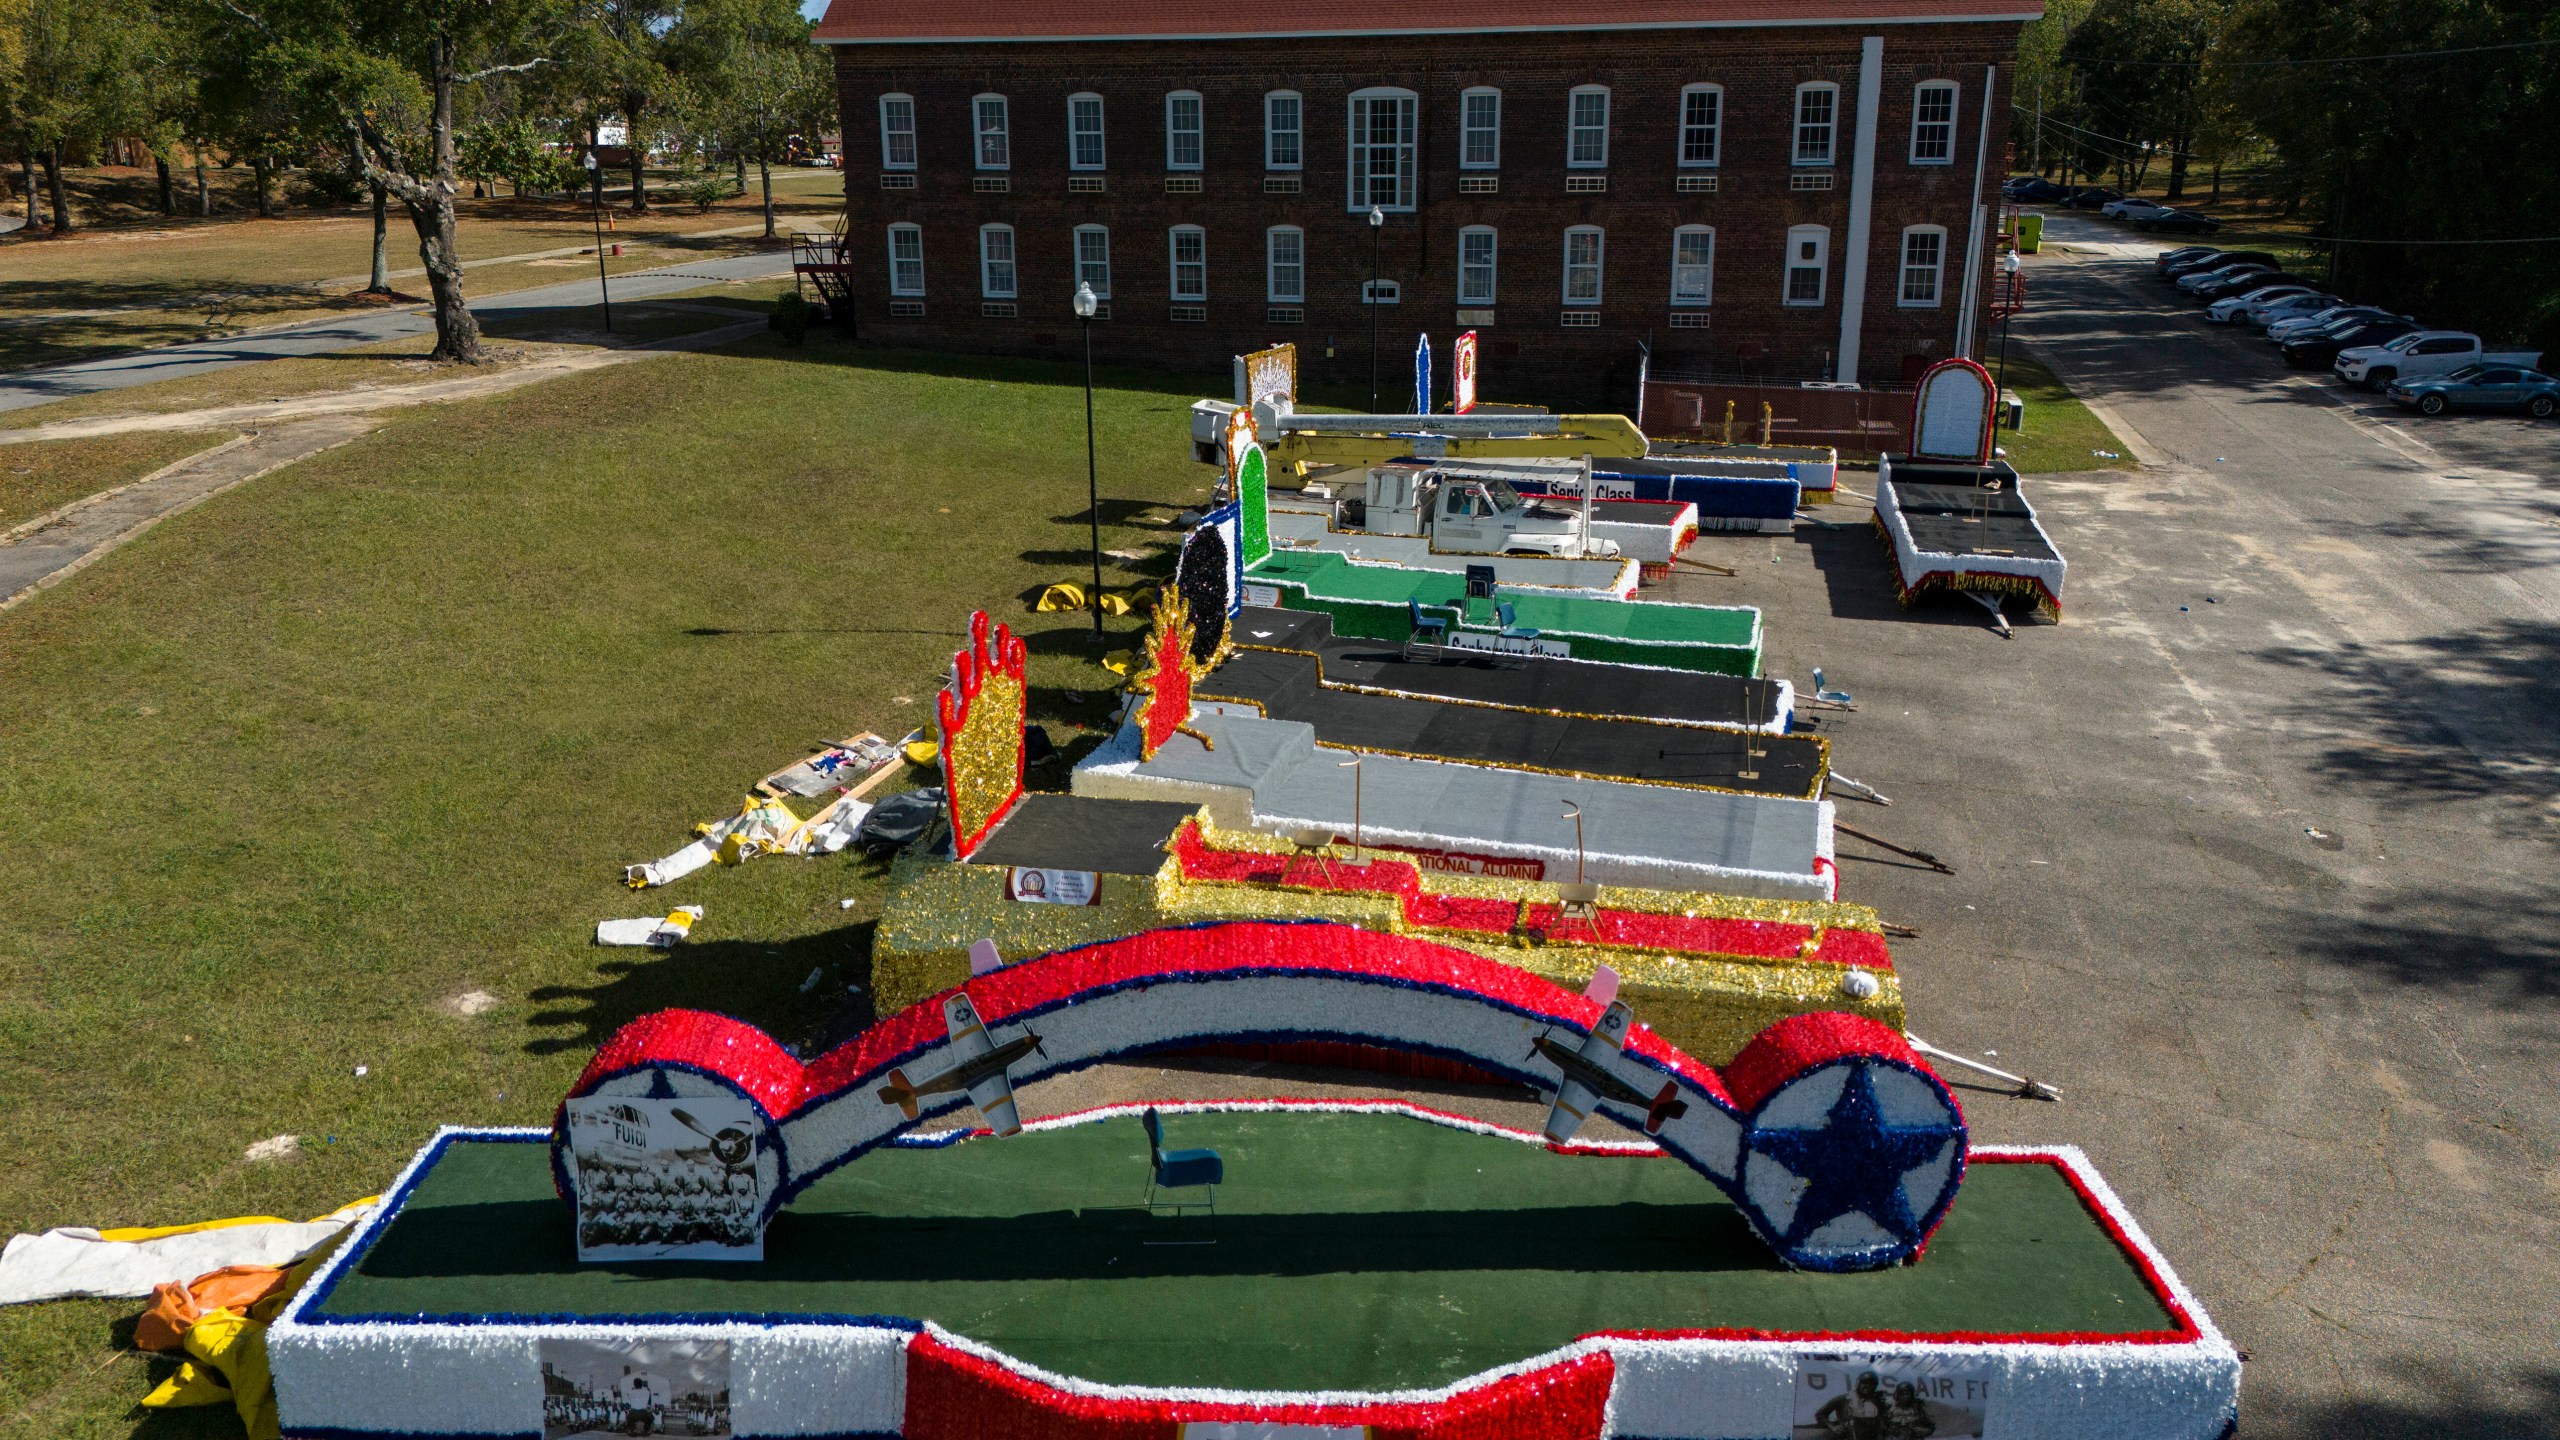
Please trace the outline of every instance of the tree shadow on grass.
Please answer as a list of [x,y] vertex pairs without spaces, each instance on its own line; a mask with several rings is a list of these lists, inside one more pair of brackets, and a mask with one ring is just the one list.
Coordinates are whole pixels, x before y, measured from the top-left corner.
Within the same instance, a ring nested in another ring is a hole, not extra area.
[[[776,940],[722,940],[680,944],[664,950],[624,949],[596,966],[593,984],[541,986],[528,996],[540,1007],[527,1022],[537,1032],[523,1048],[537,1055],[592,1051],[630,1020],[667,1008],[689,1008],[715,1011],[752,1024],[785,1041],[811,1028],[856,984],[865,1006],[871,987],[871,948],[876,921],[865,921],[812,935]],[[820,983],[805,992],[800,988],[813,970],[820,972]],[[878,863],[855,862],[876,875]]]
[[[1081,389],[1086,380],[1081,360],[949,354],[892,347],[857,341],[846,345],[794,348],[790,353],[807,360],[872,371],[1017,384]],[[1225,372],[1182,372],[1113,364],[1097,364],[1093,376],[1097,389],[1162,395],[1179,399],[1149,413],[1181,414],[1195,398],[1226,393],[1231,387]]]

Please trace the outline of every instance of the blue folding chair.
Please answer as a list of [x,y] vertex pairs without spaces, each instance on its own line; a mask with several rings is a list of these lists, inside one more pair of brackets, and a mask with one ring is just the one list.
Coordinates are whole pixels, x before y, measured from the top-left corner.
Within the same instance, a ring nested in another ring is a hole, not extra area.
[[1150,1144],[1151,1177],[1145,1204],[1151,1212],[1158,1208],[1157,1192],[1207,1187],[1208,1197],[1205,1203],[1169,1199],[1160,1203],[1179,1212],[1200,1203],[1215,1215],[1215,1188],[1223,1179],[1223,1161],[1216,1151],[1203,1148],[1167,1152],[1163,1147],[1163,1130],[1157,1110],[1151,1107],[1143,1113],[1143,1122]]
[[1405,656],[1410,659],[1413,647],[1425,643],[1439,645],[1445,644],[1448,638],[1449,622],[1446,617],[1424,615],[1418,600],[1409,596],[1408,601],[1410,627],[1405,646]]
[[1520,626],[1517,622],[1515,603],[1503,602],[1496,605],[1496,614],[1502,638],[1509,639],[1536,640],[1541,632],[1536,628]]

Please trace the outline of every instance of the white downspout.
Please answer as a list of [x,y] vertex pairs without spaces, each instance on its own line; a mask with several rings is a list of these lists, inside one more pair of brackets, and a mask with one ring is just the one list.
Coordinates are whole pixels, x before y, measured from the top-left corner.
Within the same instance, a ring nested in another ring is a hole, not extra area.
[[1996,65],[1986,65],[1978,140],[1977,164],[1974,179],[1958,325],[1954,355],[1973,359],[1981,270],[1980,250],[1983,239],[1983,213],[1982,196],[1993,113],[1993,97],[1996,86]]
[[1858,374],[1866,290],[1877,123],[1880,101],[1883,36],[1868,36],[1862,40],[1850,204],[1843,273],[1840,330],[1834,379],[1855,382]]

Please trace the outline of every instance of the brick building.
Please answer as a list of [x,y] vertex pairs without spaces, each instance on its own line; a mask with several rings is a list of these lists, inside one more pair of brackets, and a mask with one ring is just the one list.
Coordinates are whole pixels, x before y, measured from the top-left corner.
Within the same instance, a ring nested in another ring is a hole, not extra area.
[[1012,354],[1075,354],[1079,278],[1108,300],[1092,336],[1098,356],[1210,370],[1240,351],[1291,339],[1313,378],[1357,384],[1369,378],[1373,278],[1389,409],[1403,408],[1413,335],[1481,331],[1485,392],[1494,399],[1630,399],[1640,344],[1649,340],[1657,369],[1747,371],[1782,379],[1900,380],[1931,359],[1977,350],[2016,41],[2041,0],[1496,0],[1471,8],[1422,0],[1325,0],[1252,15],[1166,0],[947,0],[933,6],[835,0],[816,37],[833,49],[843,117],[849,260],[858,332],[883,343]]

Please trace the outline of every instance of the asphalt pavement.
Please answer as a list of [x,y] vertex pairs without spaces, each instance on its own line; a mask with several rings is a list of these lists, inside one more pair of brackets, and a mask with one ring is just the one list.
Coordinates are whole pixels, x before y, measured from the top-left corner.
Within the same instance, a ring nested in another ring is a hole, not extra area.
[[[185,377],[270,359],[329,354],[434,331],[431,313],[416,306],[314,322],[220,340],[158,348],[0,376],[0,413],[77,396]],[[792,273],[789,250],[773,250],[744,255],[702,259],[662,268],[612,275],[609,290],[615,302],[633,302],[735,280],[768,278]],[[471,309],[483,319],[532,311],[581,308],[599,303],[599,280],[592,276],[471,300]]]
[[1843,839],[1842,892],[1923,933],[1895,944],[1915,1033],[2060,1086],[2059,1106],[1973,1092],[1968,1107],[1978,1140],[2083,1145],[2236,1343],[2248,1350],[2242,1436],[2560,1437],[2560,1071],[2560,423],[2483,416],[2426,421],[2283,366],[2263,341],[2211,325],[2148,276],[2157,248],[2098,220],[2059,220],[2029,267],[2029,305],[2015,332],[2119,423],[2144,468],[2030,481],[2026,490],[2070,564],[2061,622],[1998,639],[1962,601],[1897,610],[1863,505],[1774,543],[1707,539],[1697,556],[1743,567],[1740,583],[1683,575],[1676,599],[1740,598],[1767,607],[1770,669],[1802,679],[1819,663],[1860,708],[1827,724],[1841,766],[1896,799],[1890,810],[1843,800],[1842,819],[1949,859],[1958,874],[1939,877]]

